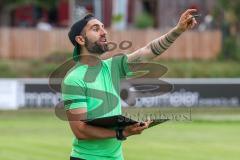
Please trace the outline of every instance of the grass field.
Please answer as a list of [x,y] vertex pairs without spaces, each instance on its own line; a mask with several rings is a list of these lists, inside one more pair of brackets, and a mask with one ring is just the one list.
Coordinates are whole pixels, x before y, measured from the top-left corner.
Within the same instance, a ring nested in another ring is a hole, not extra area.
[[[240,75],[240,63],[237,61],[223,60],[225,61],[203,61],[193,60],[189,61],[179,60],[173,61],[175,60],[169,60],[165,61],[158,62],[168,68],[168,72],[163,77],[175,77],[182,78],[180,77],[195,78],[200,77],[219,78],[223,77],[228,78],[238,78]],[[32,60],[14,60],[0,59],[0,77],[9,78],[17,78],[34,77],[38,78],[42,77],[45,78],[64,62],[67,58],[63,57],[59,62],[50,61],[42,59]],[[56,55],[51,59],[56,59],[56,57],[61,57],[61,55]],[[71,55],[69,52],[68,56]],[[15,69],[18,68],[18,70]],[[21,70],[21,72],[18,71]]]
[[[192,121],[171,121],[147,130],[141,135],[128,138],[128,140],[124,142],[124,155],[126,160],[183,160],[240,160],[240,108],[226,109],[227,108],[215,109],[192,109]],[[0,160],[56,160],[54,159],[63,160],[68,159],[71,148],[72,133],[71,132],[67,122],[60,121],[55,116],[52,110],[21,110],[19,111],[0,111]]]

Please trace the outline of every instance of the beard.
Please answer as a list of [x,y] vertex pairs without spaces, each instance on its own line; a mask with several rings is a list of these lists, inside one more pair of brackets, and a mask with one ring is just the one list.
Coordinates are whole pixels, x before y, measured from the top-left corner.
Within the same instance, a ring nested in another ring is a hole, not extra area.
[[100,40],[96,41],[97,42],[92,42],[86,37],[84,37],[85,41],[85,46],[87,50],[91,53],[100,54],[102,54],[108,51],[109,50],[108,45],[107,43],[101,43]]

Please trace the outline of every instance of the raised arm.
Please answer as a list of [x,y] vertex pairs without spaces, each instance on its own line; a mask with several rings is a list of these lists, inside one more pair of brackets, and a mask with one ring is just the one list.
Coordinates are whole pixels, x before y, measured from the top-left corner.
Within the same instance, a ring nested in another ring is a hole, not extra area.
[[188,10],[184,12],[181,16],[179,21],[176,27],[175,27],[167,33],[164,35],[152,41],[145,46],[128,55],[128,62],[135,62],[148,61],[152,59],[161,54],[168,49],[181,34],[187,30],[192,28],[196,26],[197,22],[193,16],[192,14],[198,11],[195,9],[188,9]]

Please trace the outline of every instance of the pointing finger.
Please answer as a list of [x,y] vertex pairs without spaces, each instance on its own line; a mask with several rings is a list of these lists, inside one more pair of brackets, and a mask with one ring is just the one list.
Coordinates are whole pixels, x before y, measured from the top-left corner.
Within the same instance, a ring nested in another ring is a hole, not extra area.
[[189,9],[185,12],[187,12],[187,14],[191,14],[197,12],[197,9]]
[[186,16],[193,13],[197,12],[197,9],[188,9],[184,14],[184,16]]
[[191,16],[189,16],[182,22],[185,23],[190,23],[193,19],[195,17]]

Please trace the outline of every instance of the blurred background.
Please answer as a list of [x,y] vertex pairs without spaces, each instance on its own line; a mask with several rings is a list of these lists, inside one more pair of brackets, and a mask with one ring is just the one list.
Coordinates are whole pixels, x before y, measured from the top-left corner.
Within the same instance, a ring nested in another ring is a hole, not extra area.
[[[47,1],[37,0],[0,0],[0,159],[6,160],[21,159],[68,159],[71,149],[72,134],[67,122],[62,121],[55,116],[54,109],[62,95],[51,90],[48,85],[49,75],[62,64],[71,58],[73,47],[68,39],[67,34],[71,25],[88,13],[92,13],[103,22],[108,31],[108,39],[118,45],[116,49],[106,54],[105,59],[120,53],[129,53],[145,45],[152,40],[164,34],[177,24],[181,14],[188,8],[195,8],[202,16],[196,20],[200,23],[196,28],[183,34],[165,53],[155,59],[159,63],[168,68],[168,72],[160,79],[174,85],[174,89],[170,92],[160,96],[151,97],[135,98],[134,106],[130,106],[123,100],[124,114],[148,116],[153,114],[170,118],[171,122],[146,130],[142,135],[129,138],[124,144],[124,154],[126,159],[137,159],[142,160],[161,159],[165,160],[180,159],[192,159],[199,160],[203,159],[234,160],[240,158],[239,143],[240,125],[240,0],[130,0],[51,0]],[[118,46],[125,41],[129,41],[133,44],[125,50]],[[122,88],[130,95],[129,86],[135,85],[123,83]]]

